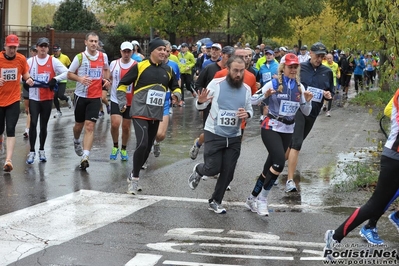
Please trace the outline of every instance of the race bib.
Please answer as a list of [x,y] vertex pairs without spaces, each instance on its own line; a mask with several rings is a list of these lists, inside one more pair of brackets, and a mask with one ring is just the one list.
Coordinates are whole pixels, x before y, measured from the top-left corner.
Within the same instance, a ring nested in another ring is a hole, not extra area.
[[318,102],[321,103],[323,98],[323,90],[319,89],[320,88],[310,87],[310,86],[306,89],[311,92],[312,92],[313,96],[312,101]]
[[297,102],[290,101],[284,100],[283,99],[280,103],[279,114],[281,116],[294,116],[299,108],[301,103]]
[[101,78],[102,72],[102,68],[89,68],[88,72],[88,76],[94,80],[102,79]]
[[219,110],[218,115],[217,125],[220,126],[237,127],[238,123],[237,111],[235,110]]
[[262,75],[262,79],[264,83],[269,82],[267,81],[271,80],[271,73],[269,72],[264,73]]
[[17,79],[17,68],[2,68],[1,71],[1,77],[7,81],[16,81]]
[[164,104],[166,92],[159,91],[153,90],[150,89],[147,94],[147,97],[146,104],[156,106],[163,106]]
[[37,74],[36,79],[36,80],[40,82],[47,83],[49,82],[49,78],[50,74],[48,73],[40,73],[42,74]]
[[186,64],[186,59],[185,58],[181,58],[180,61],[181,64]]

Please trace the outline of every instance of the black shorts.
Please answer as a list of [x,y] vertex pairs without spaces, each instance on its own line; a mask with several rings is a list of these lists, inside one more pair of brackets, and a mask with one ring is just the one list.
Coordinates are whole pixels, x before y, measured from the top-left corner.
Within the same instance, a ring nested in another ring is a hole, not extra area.
[[125,119],[131,119],[130,114],[129,116],[130,110],[130,106],[127,106],[127,107],[125,111],[126,112],[121,113],[119,109],[119,105],[116,103],[111,101],[111,115],[120,115]]
[[75,94],[74,97],[74,105],[75,107],[74,112],[75,118],[75,122],[80,123],[82,123],[87,120],[94,122],[96,122],[97,121],[102,102],[101,103],[101,98],[88,98],[80,97]]

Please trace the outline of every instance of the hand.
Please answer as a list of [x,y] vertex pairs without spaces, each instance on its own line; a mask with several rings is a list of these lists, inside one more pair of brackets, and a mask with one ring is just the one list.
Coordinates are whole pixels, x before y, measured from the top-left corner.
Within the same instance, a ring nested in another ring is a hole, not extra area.
[[102,83],[104,88],[110,89],[108,88],[112,85],[111,84],[110,80],[106,79],[105,80],[104,78]]
[[198,91],[197,100],[200,103],[204,103],[213,98],[213,96],[208,97],[210,91],[205,88],[203,89]]
[[124,113],[126,110],[127,108],[125,104],[120,110],[121,113]]
[[28,86],[33,86],[34,85],[34,81],[32,77],[30,77],[26,80],[26,84],[30,85]]
[[78,81],[84,85],[84,86],[88,86],[90,85],[92,81],[90,77],[86,76],[82,76],[84,77],[80,77],[80,81]]
[[172,97],[172,104],[177,104],[178,102],[178,97],[177,96],[172,94],[171,99]]
[[308,102],[312,100],[313,96],[313,95],[310,91],[306,91],[305,90],[304,95],[306,102]]
[[48,84],[49,84],[49,87],[51,91],[53,91],[57,84],[57,80],[54,78],[52,78]]
[[244,108],[238,108],[237,117],[240,119],[244,119],[248,118],[248,114]]
[[276,92],[274,89],[270,88],[264,93],[266,94],[264,94],[266,98],[267,98],[273,94],[277,93]]
[[3,86],[5,82],[5,79],[4,78],[0,78],[0,86]]
[[329,91],[323,91],[323,94],[324,98],[328,99],[332,99],[331,92]]

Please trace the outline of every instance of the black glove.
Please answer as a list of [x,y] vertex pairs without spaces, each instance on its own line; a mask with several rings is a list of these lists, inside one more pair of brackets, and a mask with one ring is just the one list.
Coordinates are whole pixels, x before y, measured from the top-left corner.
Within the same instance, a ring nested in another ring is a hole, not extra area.
[[48,84],[49,84],[49,87],[52,92],[57,84],[57,80],[53,78],[52,78]]

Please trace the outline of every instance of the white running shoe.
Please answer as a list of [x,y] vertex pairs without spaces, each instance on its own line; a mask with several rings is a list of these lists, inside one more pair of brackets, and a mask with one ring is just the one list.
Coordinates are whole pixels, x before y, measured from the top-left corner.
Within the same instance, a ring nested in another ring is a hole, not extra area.
[[258,197],[256,200],[257,210],[258,215],[263,216],[269,216],[268,205],[267,200],[266,198],[262,198]]

